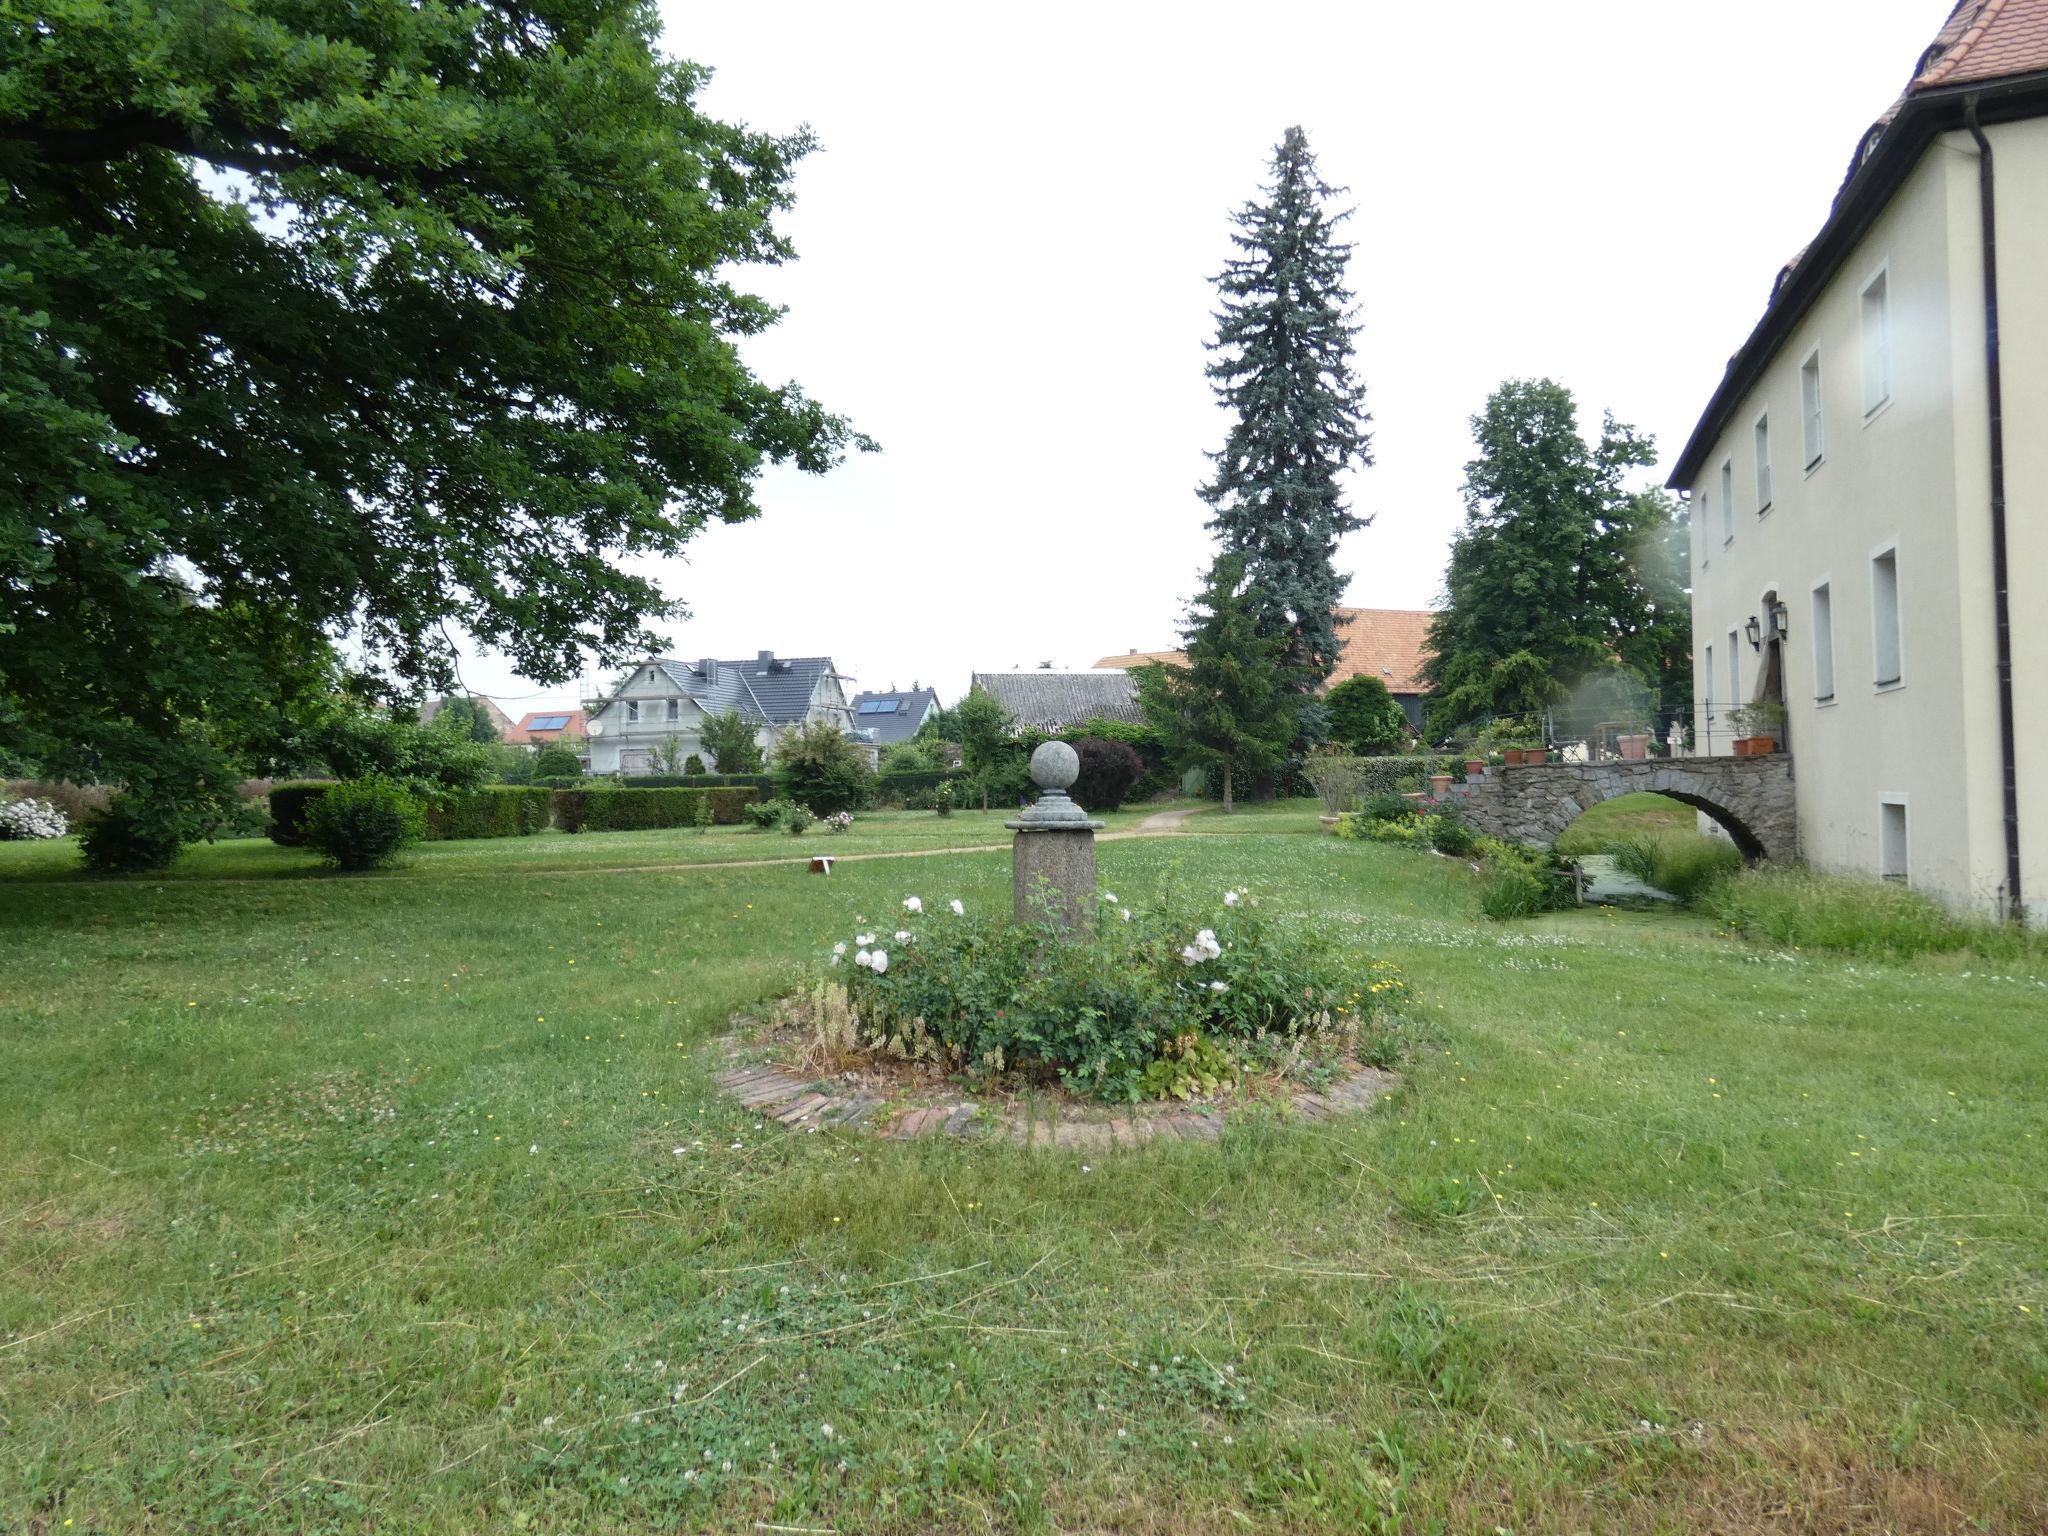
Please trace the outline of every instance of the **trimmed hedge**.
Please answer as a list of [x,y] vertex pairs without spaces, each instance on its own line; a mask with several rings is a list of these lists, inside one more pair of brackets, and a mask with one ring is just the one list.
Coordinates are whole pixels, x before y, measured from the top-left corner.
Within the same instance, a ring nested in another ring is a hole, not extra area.
[[700,799],[709,801],[714,825],[733,825],[743,820],[746,806],[762,797],[752,784],[701,788],[623,788],[607,785],[585,790],[552,791],[554,822],[564,832],[641,830],[695,826],[690,809]]
[[1403,793],[1422,790],[1429,775],[1439,773],[1462,774],[1462,760],[1445,754],[1411,756],[1369,756],[1352,759],[1361,776],[1361,794],[1368,795],[1379,793]]
[[298,847],[306,845],[305,816],[309,804],[327,793],[334,781],[296,781],[276,785],[269,792],[271,823],[267,834],[274,843],[286,847]]
[[456,793],[427,808],[425,837],[429,840],[467,840],[532,835],[548,827],[552,809],[552,791],[530,786],[489,786],[475,790]]
[[641,789],[752,787],[765,796],[774,794],[774,779],[769,774],[745,774],[725,775],[708,773],[695,775],[635,775],[628,777],[594,776],[535,778],[534,785],[560,790],[589,791],[607,787]]

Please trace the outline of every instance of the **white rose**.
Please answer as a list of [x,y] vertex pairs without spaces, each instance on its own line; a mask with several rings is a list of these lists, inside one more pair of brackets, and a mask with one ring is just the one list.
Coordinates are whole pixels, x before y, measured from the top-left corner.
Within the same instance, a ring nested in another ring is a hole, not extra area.
[[854,956],[854,962],[857,966],[865,968],[872,966],[873,957],[867,949],[863,948]]
[[949,904],[952,911],[956,916],[964,916],[964,905],[962,901],[958,899],[954,899]]
[[1228,984],[1222,981],[1218,980],[1210,982],[1209,989],[1211,992],[1219,995],[1228,991]]
[[906,898],[903,903],[905,909],[914,914],[921,913],[923,909],[921,899],[913,895]]
[[878,950],[873,953],[871,961],[871,969],[877,974],[885,973],[888,968],[889,960],[888,953],[882,950]]
[[1239,904],[1240,896],[1239,892],[1235,890],[1227,890],[1223,896],[1223,902],[1228,907],[1234,907]]

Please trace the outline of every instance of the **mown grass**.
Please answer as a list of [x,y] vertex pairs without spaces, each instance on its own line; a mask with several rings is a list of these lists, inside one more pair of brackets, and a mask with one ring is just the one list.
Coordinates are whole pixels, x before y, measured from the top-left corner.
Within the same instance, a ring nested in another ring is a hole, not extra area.
[[[1222,1138],[1105,1157],[785,1134],[740,1114],[707,1086],[728,1016],[788,985],[823,939],[906,895],[1007,903],[1008,862],[988,854],[845,865],[828,881],[783,866],[490,879],[468,866],[357,880],[12,886],[0,891],[0,1340],[0,1529],[836,1531],[2037,1531],[2048,1521],[2048,1277],[2042,1159],[2048,992],[2041,966],[1841,959],[1750,946],[1685,915],[1580,913],[1505,927],[1480,920],[1463,867],[1365,843],[1246,833],[1105,843],[1100,865],[1119,895],[1243,884],[1402,967],[1422,995],[1408,1088],[1373,1113],[1311,1125],[1246,1114]],[[519,843],[467,847],[519,868]]]
[[[1011,810],[963,810],[944,817],[931,812],[866,812],[847,833],[832,834],[819,827],[798,836],[746,827],[567,834],[552,830],[514,839],[422,843],[403,856],[410,873],[428,876],[526,873],[743,861],[807,860],[812,854],[846,855],[1008,845],[1013,835],[1002,823],[1017,813]],[[311,850],[280,847],[261,837],[190,845],[170,871],[137,877],[140,881],[211,879],[336,879]],[[0,881],[93,880],[80,866],[75,837],[35,842],[0,842]],[[1102,817],[1108,831],[1130,830],[1159,807],[1131,807]]]
[[1634,836],[1661,837],[1680,834],[1693,835],[1697,832],[1697,811],[1664,795],[1646,793],[1619,796],[1589,808],[1556,838],[1556,850],[1567,855],[1605,854],[1612,844]]

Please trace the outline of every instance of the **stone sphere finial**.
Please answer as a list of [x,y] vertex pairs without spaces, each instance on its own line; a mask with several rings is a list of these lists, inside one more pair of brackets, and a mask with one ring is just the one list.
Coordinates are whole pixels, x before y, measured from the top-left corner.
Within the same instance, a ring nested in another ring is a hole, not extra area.
[[1052,740],[1042,744],[1034,750],[1029,763],[1029,772],[1034,783],[1042,790],[1067,790],[1077,781],[1080,769],[1078,753],[1072,746],[1062,741]]

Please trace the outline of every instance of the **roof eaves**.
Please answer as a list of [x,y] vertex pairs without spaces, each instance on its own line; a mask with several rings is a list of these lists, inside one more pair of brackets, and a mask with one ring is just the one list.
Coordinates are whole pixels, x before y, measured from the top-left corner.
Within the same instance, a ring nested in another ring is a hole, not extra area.
[[1770,304],[1728,366],[1665,483],[1672,489],[1688,489],[1697,481],[1711,451],[1742,399],[1750,392],[1856,244],[1874,222],[1937,134],[1961,126],[1966,99],[1977,95],[1985,122],[2010,121],[2048,112],[2048,70],[1999,81],[1915,91],[1907,96],[1860,160],[1818,234],[1784,276]]

